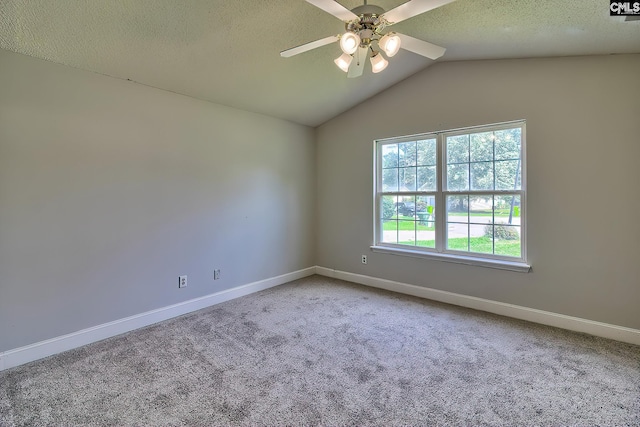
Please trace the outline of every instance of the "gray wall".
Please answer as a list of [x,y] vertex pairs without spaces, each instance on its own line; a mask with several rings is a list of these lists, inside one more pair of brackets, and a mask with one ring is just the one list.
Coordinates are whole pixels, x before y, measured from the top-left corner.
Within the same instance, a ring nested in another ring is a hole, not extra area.
[[[451,63],[437,64],[329,122],[314,131],[303,126],[216,105],[0,50],[0,352],[171,304],[315,265],[405,282],[640,329],[637,307],[640,300],[638,198],[640,146],[638,136],[640,55]],[[511,120],[527,118],[528,148],[529,255],[534,272],[524,274],[369,252],[372,236],[373,139]],[[189,274],[189,287],[177,290],[177,275]],[[222,281],[212,281],[212,269],[222,269]],[[360,254],[369,254],[369,265],[360,265]]]
[[[434,65],[318,128],[317,133],[318,201],[318,241],[317,264],[324,267],[382,278],[640,329],[640,278],[638,265],[640,258],[640,140],[638,122],[640,115],[640,55],[614,56],[442,63]],[[373,139],[506,121],[527,119],[529,260],[534,270],[526,274],[369,252],[372,239]],[[360,254],[369,254],[369,265],[360,264]]]
[[[315,262],[315,153],[313,129],[271,118],[224,107],[0,50],[0,352],[229,288],[312,266]],[[177,276],[186,273],[190,281],[186,289],[177,289]],[[212,281],[213,268],[222,269],[222,280]]]

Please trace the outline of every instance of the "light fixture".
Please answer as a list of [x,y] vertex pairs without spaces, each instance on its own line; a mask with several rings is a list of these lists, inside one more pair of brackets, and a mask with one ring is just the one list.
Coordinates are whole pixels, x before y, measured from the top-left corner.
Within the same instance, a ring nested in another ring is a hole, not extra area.
[[379,46],[385,53],[388,57],[392,57],[399,51],[401,44],[401,40],[399,36],[392,32],[384,35],[379,41]]
[[353,54],[358,48],[360,44],[360,36],[353,32],[345,32],[340,38],[340,46],[343,52],[349,55]]
[[[363,75],[367,57],[370,59],[374,73],[379,73],[388,67],[390,58],[395,57],[401,48],[408,50],[413,53],[434,60],[441,58],[447,49],[397,32],[387,30],[392,25],[455,1],[451,0],[397,0],[398,3],[403,3],[388,11],[378,5],[368,4],[368,0],[360,0],[364,3],[349,10],[340,3],[349,3],[338,0],[305,0],[309,3],[339,19],[344,25],[344,30],[342,34],[335,34],[282,51],[280,55],[286,58],[297,55],[336,42],[340,45],[341,51],[350,57],[342,55],[334,61],[339,68],[346,72],[348,78],[355,78]],[[305,22],[304,25],[311,25],[315,22]]]
[[347,53],[343,53],[340,57],[334,60],[335,64],[342,70],[347,73],[349,69],[349,67],[353,59],[353,57]]
[[389,63],[388,62],[379,52],[373,51],[372,55],[370,59],[372,66],[372,72],[374,73],[378,73],[382,71],[387,67]]

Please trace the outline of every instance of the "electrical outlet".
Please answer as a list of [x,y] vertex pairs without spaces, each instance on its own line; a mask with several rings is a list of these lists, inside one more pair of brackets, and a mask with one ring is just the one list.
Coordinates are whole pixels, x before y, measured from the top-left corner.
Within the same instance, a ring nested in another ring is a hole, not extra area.
[[220,269],[216,269],[215,271],[214,269],[214,280],[216,280],[220,279]]
[[362,264],[367,264],[368,260],[367,259],[367,255],[362,255]]
[[187,275],[181,275],[183,276],[179,276],[179,280],[178,285],[179,288],[183,288],[187,286]]

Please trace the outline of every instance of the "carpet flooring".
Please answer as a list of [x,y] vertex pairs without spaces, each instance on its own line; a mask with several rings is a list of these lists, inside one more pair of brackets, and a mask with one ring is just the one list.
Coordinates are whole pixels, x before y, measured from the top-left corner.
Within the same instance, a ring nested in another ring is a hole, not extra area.
[[383,291],[318,276],[312,276],[22,366],[0,372],[0,425],[271,425],[562,426],[640,426],[640,347]]

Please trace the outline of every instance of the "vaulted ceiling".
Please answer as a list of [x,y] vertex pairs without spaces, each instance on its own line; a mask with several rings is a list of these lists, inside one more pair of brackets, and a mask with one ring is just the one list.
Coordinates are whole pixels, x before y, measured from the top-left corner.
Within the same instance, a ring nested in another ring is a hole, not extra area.
[[[317,126],[430,65],[434,62],[404,50],[390,60],[390,66],[380,74],[372,74],[368,68],[362,77],[350,80],[332,62],[342,52],[336,43],[290,58],[280,58],[282,50],[344,31],[344,23],[303,0],[108,0],[1,0],[0,5],[0,48],[198,98],[311,126]],[[640,53],[640,21],[625,22],[622,18],[609,16],[609,2],[601,0],[458,0],[447,5],[399,23],[394,30],[446,47],[447,51],[438,61],[542,57],[626,53]],[[370,1],[388,11],[406,0],[374,0]],[[363,4],[362,0],[338,0],[349,10]]]

